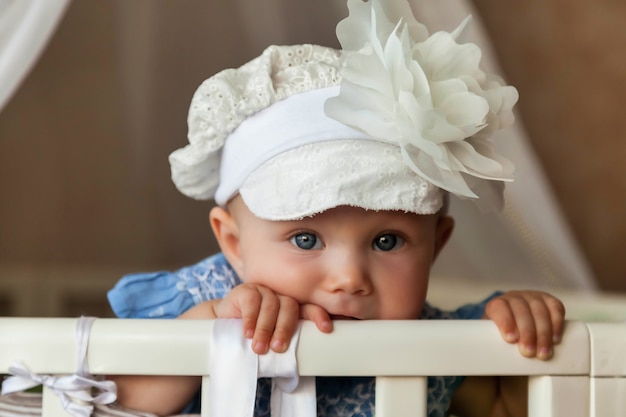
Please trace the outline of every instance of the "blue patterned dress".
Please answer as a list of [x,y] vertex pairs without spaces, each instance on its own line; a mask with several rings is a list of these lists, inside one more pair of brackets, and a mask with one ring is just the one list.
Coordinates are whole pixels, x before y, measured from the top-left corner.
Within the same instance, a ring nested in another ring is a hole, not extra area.
[[[223,298],[230,290],[242,282],[222,254],[217,254],[191,266],[172,272],[139,273],[124,276],[108,294],[110,304],[115,314],[121,318],[175,318],[195,305],[207,300]],[[375,379],[371,377],[318,377],[316,381],[318,409],[318,417],[372,417],[374,412]],[[446,417],[453,393],[463,380],[461,376],[428,377],[428,417]],[[454,311],[443,311],[426,304],[419,318],[428,320],[451,319],[481,319],[486,302],[498,294],[498,292],[479,304],[469,304]],[[270,417],[269,407],[270,383],[269,379],[260,379],[257,394],[255,417]],[[200,412],[197,397],[185,412],[193,413]]]

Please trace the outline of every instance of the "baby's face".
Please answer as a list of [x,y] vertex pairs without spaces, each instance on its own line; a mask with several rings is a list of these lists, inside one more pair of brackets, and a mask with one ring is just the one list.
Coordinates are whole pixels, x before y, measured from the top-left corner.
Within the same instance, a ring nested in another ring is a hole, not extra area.
[[419,215],[393,211],[370,212],[360,208],[343,206],[297,221],[267,221],[254,216],[238,197],[230,207],[239,231],[239,258],[238,272],[244,281],[263,285],[280,294],[292,297],[302,304],[309,303],[319,305],[335,318],[378,319],[417,319],[425,301],[430,268],[439,249],[440,219],[439,215]]

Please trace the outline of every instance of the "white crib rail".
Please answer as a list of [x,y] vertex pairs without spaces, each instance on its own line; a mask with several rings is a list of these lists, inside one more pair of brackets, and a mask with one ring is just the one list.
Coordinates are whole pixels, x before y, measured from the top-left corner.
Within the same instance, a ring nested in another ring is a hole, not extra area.
[[[522,358],[515,346],[504,343],[493,323],[486,321],[369,321],[365,322],[336,322],[333,334],[322,334],[309,322],[304,323],[297,352],[299,374],[306,376],[377,376],[376,417],[425,416],[426,386],[424,375],[530,375],[529,396],[529,414],[534,417],[589,417],[626,416],[626,324],[568,322],[562,343],[558,347],[552,360],[545,362]],[[88,351],[89,370],[94,374],[193,375],[203,376],[203,393],[208,393],[211,320],[135,320],[99,319],[93,324]],[[77,351],[75,339],[76,319],[62,319],[0,318],[0,373],[7,373],[10,366],[19,360],[37,374],[70,374],[76,372]],[[67,416],[48,391],[44,390],[44,417]],[[209,398],[203,398],[203,414],[207,414]]]

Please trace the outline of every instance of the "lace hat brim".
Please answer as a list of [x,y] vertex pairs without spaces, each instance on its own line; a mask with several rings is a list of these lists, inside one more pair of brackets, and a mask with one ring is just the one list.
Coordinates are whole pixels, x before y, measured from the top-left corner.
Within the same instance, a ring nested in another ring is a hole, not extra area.
[[239,192],[250,210],[258,217],[270,220],[291,220],[306,217],[343,204],[371,210],[398,210],[420,214],[435,213],[441,205],[441,192],[409,168],[403,161],[400,146],[375,139],[327,116],[324,111],[324,102],[338,94],[339,87],[328,87],[291,96],[249,117],[230,135],[223,148],[220,181],[215,197],[217,204],[224,205]]
[[238,190],[245,204],[255,216],[268,220],[295,220],[314,215],[339,206],[350,206],[370,210],[389,210],[423,214],[434,214],[442,207],[443,191],[420,177],[403,163],[399,147],[378,141],[358,139],[347,139],[320,142],[304,145],[280,154],[269,160],[249,175]]

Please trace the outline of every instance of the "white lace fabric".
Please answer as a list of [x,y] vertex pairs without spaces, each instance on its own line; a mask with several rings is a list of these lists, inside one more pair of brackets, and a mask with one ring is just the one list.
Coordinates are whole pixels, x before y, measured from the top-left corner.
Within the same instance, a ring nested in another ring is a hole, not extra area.
[[244,201],[257,217],[269,220],[293,220],[311,216],[337,206],[350,206],[363,208],[367,210],[392,210],[425,214],[436,213],[442,205],[443,194],[440,189],[423,179],[403,163],[400,147],[372,140],[353,139],[328,141],[305,145],[283,153],[271,159],[250,174],[239,190]]
[[195,199],[206,200],[213,198],[220,181],[220,169],[221,149],[228,135],[250,116],[272,104],[298,93],[337,85],[341,79],[339,72],[341,66],[340,52],[334,49],[315,45],[297,45],[293,46],[270,46],[257,58],[238,68],[225,70],[203,82],[192,97],[188,119],[189,130],[188,135],[189,145],[173,152],[169,157],[174,184],[184,194]]

